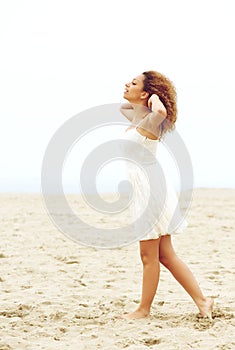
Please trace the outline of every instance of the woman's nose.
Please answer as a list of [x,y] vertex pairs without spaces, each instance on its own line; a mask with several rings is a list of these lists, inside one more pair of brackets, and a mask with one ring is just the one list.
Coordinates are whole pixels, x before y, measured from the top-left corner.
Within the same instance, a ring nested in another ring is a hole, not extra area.
[[129,87],[130,83],[126,83],[125,86],[128,87]]

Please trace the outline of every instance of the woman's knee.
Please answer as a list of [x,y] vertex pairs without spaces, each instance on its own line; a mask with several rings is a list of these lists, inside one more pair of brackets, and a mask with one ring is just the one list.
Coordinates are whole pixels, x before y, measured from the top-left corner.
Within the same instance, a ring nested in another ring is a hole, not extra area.
[[159,259],[160,263],[166,267],[167,268],[173,267],[172,266],[175,262],[175,258],[177,258],[177,257],[174,251],[172,251],[165,255],[161,254],[160,253]]
[[150,255],[146,254],[141,254],[141,260],[144,266],[145,265],[149,265],[154,264],[159,262],[159,260],[155,255],[154,257]]
[[160,254],[159,258],[159,262],[166,267],[168,267],[170,265],[170,261],[169,257],[165,256],[161,256]]
[[157,262],[159,262],[159,240],[147,240],[145,241],[141,241],[140,244],[140,256],[143,264],[149,264]]
[[171,243],[171,237],[169,236],[163,236],[161,242],[159,252],[159,259],[160,263],[166,267],[171,266],[176,256],[176,255]]
[[141,250],[140,253],[141,260],[144,265],[151,264],[157,262],[159,262],[159,258],[157,253],[153,254],[154,253],[147,251],[149,250]]

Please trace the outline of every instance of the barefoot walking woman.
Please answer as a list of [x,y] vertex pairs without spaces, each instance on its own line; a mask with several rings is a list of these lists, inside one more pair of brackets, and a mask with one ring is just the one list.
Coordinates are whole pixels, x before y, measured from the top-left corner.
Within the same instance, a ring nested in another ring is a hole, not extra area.
[[[142,296],[138,308],[132,313],[123,315],[123,318],[130,319],[137,319],[149,316],[152,303],[158,286],[160,269],[160,263],[164,265],[192,298],[199,310],[201,316],[211,318],[213,305],[213,299],[204,296],[194,276],[185,263],[178,258],[173,248],[171,240],[171,234],[177,233],[177,230],[170,231],[166,221],[170,221],[170,215],[172,215],[172,201],[175,201],[176,195],[171,193],[168,197],[168,201],[163,218],[158,220],[153,230],[140,240],[140,253],[143,266]],[[154,71],[149,71],[141,74],[125,85],[124,97],[129,103],[122,105],[121,110],[123,114],[131,123],[130,127],[126,130],[127,139],[134,140],[144,145],[148,148],[152,148],[165,133],[173,130],[176,119],[177,110],[176,101],[176,93],[173,84],[163,75]],[[135,178],[133,180],[134,188],[138,186],[138,192],[141,196],[136,200],[141,202],[145,194],[145,188],[141,193],[141,183],[135,184]],[[159,192],[156,197],[162,196]],[[184,221],[181,226],[181,230],[185,223]]]

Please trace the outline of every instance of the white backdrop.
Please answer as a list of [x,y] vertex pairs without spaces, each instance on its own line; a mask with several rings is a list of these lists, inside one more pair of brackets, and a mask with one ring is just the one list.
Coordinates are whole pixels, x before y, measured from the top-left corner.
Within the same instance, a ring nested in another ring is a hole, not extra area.
[[[1,126],[0,130],[1,156],[0,191],[39,191],[41,164],[46,147],[53,134],[66,120],[85,109],[101,104],[122,102],[124,83],[145,70],[153,69],[162,72],[173,80],[177,88],[179,111],[177,127],[187,146],[193,163],[195,187],[235,187],[235,170],[233,158],[235,121],[234,104],[234,96],[235,60],[233,47],[235,27],[233,15],[233,1],[226,0],[222,1],[203,0],[192,2],[184,0],[148,1],[133,0],[116,2],[105,0],[98,1],[44,0],[9,0],[0,2],[0,41],[1,45],[0,66],[0,104]],[[118,181],[116,168],[114,164],[99,181],[100,190],[105,192],[113,188],[113,181]],[[69,189],[74,173],[67,163],[64,176],[64,183]]]

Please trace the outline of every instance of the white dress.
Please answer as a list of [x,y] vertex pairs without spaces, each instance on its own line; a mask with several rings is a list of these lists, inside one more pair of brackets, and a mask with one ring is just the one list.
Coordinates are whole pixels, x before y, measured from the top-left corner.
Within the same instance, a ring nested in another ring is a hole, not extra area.
[[140,134],[134,126],[126,130],[123,135],[124,145],[122,146],[126,160],[125,163],[127,178],[132,187],[130,206],[131,214],[135,227],[137,237],[141,240],[157,239],[163,235],[181,233],[187,226],[187,222],[181,213],[177,195],[158,162],[156,156],[157,146],[159,141],[150,139]]

